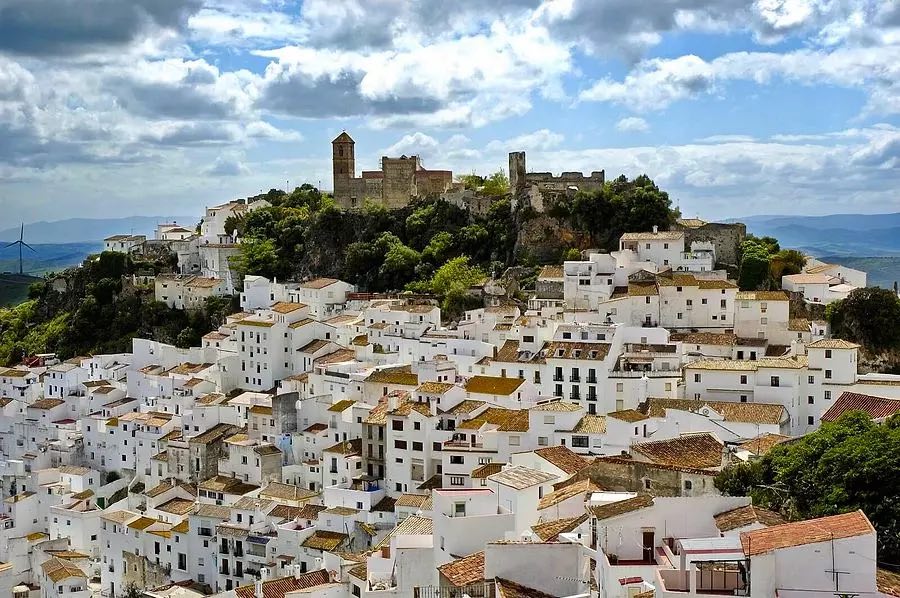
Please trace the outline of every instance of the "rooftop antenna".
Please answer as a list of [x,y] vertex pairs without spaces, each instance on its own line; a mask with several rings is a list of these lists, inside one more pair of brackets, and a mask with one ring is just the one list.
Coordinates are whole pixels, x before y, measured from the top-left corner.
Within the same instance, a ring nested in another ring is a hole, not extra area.
[[27,248],[36,253],[35,249],[26,243],[24,241],[24,223],[22,223],[20,230],[20,236],[19,240],[9,243],[4,246],[4,249],[18,244],[19,254],[19,274],[22,275],[24,274],[23,267],[23,246]]

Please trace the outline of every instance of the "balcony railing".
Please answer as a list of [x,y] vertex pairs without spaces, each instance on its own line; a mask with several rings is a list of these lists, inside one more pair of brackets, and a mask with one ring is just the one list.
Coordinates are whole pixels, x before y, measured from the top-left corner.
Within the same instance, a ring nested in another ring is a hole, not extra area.
[[580,382],[580,376],[576,374],[574,374],[570,376],[570,382]]
[[553,379],[554,382],[560,382],[564,381],[564,376],[561,374],[554,374]]

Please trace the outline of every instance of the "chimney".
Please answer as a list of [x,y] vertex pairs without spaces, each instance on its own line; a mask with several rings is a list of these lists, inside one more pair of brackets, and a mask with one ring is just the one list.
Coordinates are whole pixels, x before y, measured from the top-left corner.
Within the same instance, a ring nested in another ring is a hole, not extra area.
[[639,404],[643,404],[647,401],[649,393],[649,379],[645,373],[641,378],[639,382],[639,386],[638,393]]
[[653,225],[653,229],[652,229],[654,234],[658,233],[658,227],[657,225]]
[[391,411],[396,410],[399,406],[399,397],[396,392],[388,395],[387,399],[388,401],[388,409]]

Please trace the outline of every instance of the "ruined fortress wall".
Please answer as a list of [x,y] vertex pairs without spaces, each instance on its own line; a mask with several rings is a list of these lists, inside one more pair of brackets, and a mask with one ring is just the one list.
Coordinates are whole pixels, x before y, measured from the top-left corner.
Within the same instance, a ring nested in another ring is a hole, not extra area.
[[559,176],[555,176],[551,173],[547,172],[525,174],[525,179],[528,184],[537,185],[541,190],[556,191],[564,191],[570,186],[575,186],[581,191],[592,191],[601,188],[605,182],[605,171],[593,171],[589,177],[580,172],[564,172]]
[[411,197],[417,196],[416,182],[417,158],[413,157],[390,158],[382,157],[382,170],[384,174],[382,186],[382,203],[389,209],[400,208],[408,204]]
[[444,170],[438,171],[427,170],[416,172],[416,189],[419,196],[424,196],[444,193],[452,184],[452,172]]
[[707,223],[698,227],[690,227],[677,223],[673,226],[673,230],[680,230],[685,232],[685,246],[686,250],[690,248],[690,244],[695,241],[705,241],[712,242],[715,248],[717,262],[722,264],[737,265],[739,257],[741,243],[746,239],[746,225],[742,223]]

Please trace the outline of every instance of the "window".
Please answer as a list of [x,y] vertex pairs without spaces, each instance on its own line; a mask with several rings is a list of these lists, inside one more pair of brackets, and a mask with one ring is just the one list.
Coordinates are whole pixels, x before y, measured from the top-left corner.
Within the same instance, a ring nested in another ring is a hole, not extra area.
[[571,447],[582,448],[588,448],[589,444],[588,443],[588,436],[573,436],[571,442]]
[[808,382],[809,384],[813,384],[815,383],[814,380],[815,380],[814,376],[808,376]]
[[549,444],[548,437],[540,436],[539,436],[537,441],[539,446],[546,446]]
[[831,379],[832,377],[832,370],[830,370],[826,369],[824,375],[825,379]]
[[401,420],[392,420],[392,430],[395,431],[403,431],[403,421]]
[[417,431],[421,429],[421,422],[414,422],[414,430],[418,430]]
[[687,491],[691,491],[692,489],[692,481],[690,480],[685,480],[684,483],[684,489]]
[[624,383],[617,383],[616,386],[616,392],[620,393],[623,392],[624,392]]
[[832,350],[830,349],[826,349],[825,352],[825,358],[827,359],[832,357]]
[[824,397],[826,400],[830,400],[832,397],[831,392],[830,390],[826,390],[824,393]]
[[813,403],[814,405],[814,397],[811,395],[809,395],[808,398],[808,404],[812,405]]
[[748,380],[748,379],[747,375],[741,375],[740,378],[740,383],[743,384],[747,384]]
[[396,440],[395,439],[394,444],[395,449],[406,450],[407,446],[407,442],[403,440]]
[[644,479],[644,485],[645,489],[651,489],[651,480],[649,479]]
[[464,464],[464,456],[460,455],[451,455],[450,458],[450,462],[451,464],[460,465]]
[[519,446],[520,444],[520,437],[518,436],[510,436],[509,441],[509,445],[512,446]]
[[456,502],[454,504],[453,517],[466,517],[466,502]]
[[809,416],[808,415],[807,420],[808,425],[814,425],[814,418],[813,416]]
[[423,449],[423,443],[421,442],[414,441],[412,444],[412,450],[415,451],[422,451]]
[[[464,486],[464,477],[460,476],[449,476],[449,482],[451,486]],[[443,537],[442,542],[443,544]]]
[[555,416],[549,415],[545,415],[544,418],[544,424],[555,424]]
[[771,387],[779,387],[780,385],[780,380],[779,376],[771,376],[770,383]]

